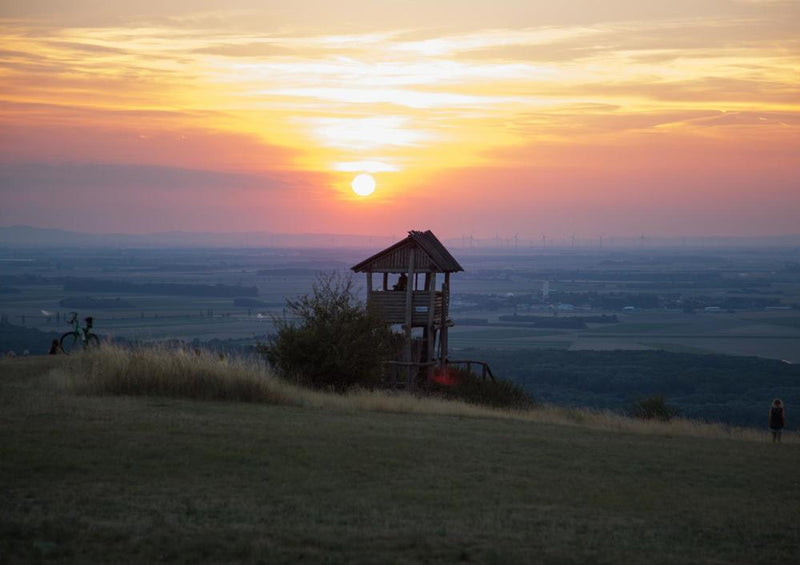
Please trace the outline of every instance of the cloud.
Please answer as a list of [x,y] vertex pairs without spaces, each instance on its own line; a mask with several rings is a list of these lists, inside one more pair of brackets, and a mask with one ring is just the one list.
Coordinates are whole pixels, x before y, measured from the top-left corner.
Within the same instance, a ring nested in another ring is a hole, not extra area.
[[[52,18],[3,21],[0,66],[5,78],[0,100],[0,158],[3,189],[32,214],[53,205],[47,197],[69,185],[87,210],[130,206],[143,218],[155,217],[157,206],[163,224],[175,213],[187,224],[224,206],[232,219],[248,214],[254,224],[268,208],[272,219],[296,228],[296,210],[310,211],[304,223],[330,222],[333,215],[363,224],[382,219],[378,205],[401,206],[427,198],[432,211],[456,204],[465,215],[491,209],[498,220],[530,208],[531,187],[547,188],[539,173],[559,171],[546,178],[566,200],[553,199],[549,214],[580,206],[580,194],[611,214],[593,190],[640,203],[642,186],[664,198],[704,182],[758,190],[753,171],[782,187],[798,180],[791,166],[798,139],[796,5],[774,3],[740,4],[713,0],[654,2],[568,0],[546,4],[512,0],[502,3],[447,0],[409,4],[350,0],[333,4],[319,0],[264,4],[249,0],[233,0],[223,11],[215,1],[141,2],[116,8],[105,2],[106,13],[94,19],[85,16],[100,9],[100,0],[51,1],[11,7],[18,15],[52,6]],[[350,172],[372,168],[385,195],[356,204],[346,199]],[[426,191],[428,174],[457,169],[474,194],[459,192],[459,183]],[[465,164],[490,172],[471,178]]]
[[294,169],[298,154],[296,150],[267,143],[252,134],[216,129],[212,125],[232,118],[221,112],[194,110],[123,109],[119,110],[30,103],[26,104],[0,103],[0,162],[8,163],[41,162],[98,162],[255,173],[263,171],[288,171]]
[[0,190],[6,192],[20,190],[103,188],[110,190],[122,190],[146,188],[157,188],[161,190],[196,190],[232,188],[242,189],[277,190],[291,184],[277,175],[241,174],[215,171],[146,165],[81,163],[19,163],[15,164],[0,164]]
[[608,105],[566,105],[546,112],[531,112],[518,114],[507,126],[522,137],[536,136],[545,133],[554,138],[560,138],[566,143],[583,144],[593,137],[597,143],[607,143],[609,137],[623,141],[626,136],[647,132],[665,134],[672,131],[675,135],[707,134],[701,129],[738,127],[740,131],[747,131],[746,135],[752,138],[768,138],[782,131],[786,134],[800,131],[800,113],[766,110],[758,112],[713,110],[709,109],[670,109],[630,112],[621,107]]
[[82,53],[101,54],[120,54],[125,53],[125,50],[120,48],[89,43],[66,41],[50,41],[45,44],[54,48],[75,51]]
[[243,58],[258,58],[279,56],[296,55],[298,51],[281,46],[272,41],[249,41],[246,43],[227,43],[221,42],[197,48],[193,50],[194,53],[216,55],[224,57]]
[[746,126],[755,126],[760,128],[764,127],[775,126],[782,128],[795,128],[798,133],[800,133],[800,112],[795,113],[766,111],[761,112],[733,111],[728,112],[714,112],[713,114],[689,120],[692,125],[703,127]]
[[599,97],[631,97],[636,96],[654,101],[691,103],[696,107],[701,107],[709,103],[716,103],[717,107],[734,103],[756,104],[760,106],[781,105],[791,106],[797,102],[798,90],[796,86],[767,75],[762,78],[748,78],[717,76],[699,76],[678,80],[664,80],[654,79],[649,82],[641,82],[633,80],[608,83],[576,84],[556,89],[562,93],[571,93],[584,92],[589,88]]
[[296,225],[297,200],[308,202],[308,206],[320,201],[320,187],[327,183],[324,177],[310,173],[272,173],[242,174],[172,167],[85,163],[18,163],[0,165],[0,195],[4,204],[0,214],[0,223],[22,223],[92,231],[137,232],[174,229],[210,231],[221,230],[263,229],[271,221],[283,220],[283,230]]

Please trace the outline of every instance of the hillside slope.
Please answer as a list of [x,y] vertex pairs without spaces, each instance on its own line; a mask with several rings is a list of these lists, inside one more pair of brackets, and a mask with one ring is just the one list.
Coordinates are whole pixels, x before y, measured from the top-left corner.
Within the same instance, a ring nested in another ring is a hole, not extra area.
[[[687,418],[718,422],[728,425],[761,429],[765,426],[768,408],[775,397],[780,398],[789,406],[800,406],[800,365],[751,356],[685,353],[653,350],[635,351],[573,351],[550,349],[526,350],[478,350],[471,353],[474,357],[488,361],[497,373],[520,384],[536,398],[547,403],[623,411],[633,400],[661,394]],[[799,422],[793,419],[789,423],[795,431]]]
[[156,562],[335,563],[745,563],[800,562],[800,482],[797,477],[800,445],[750,441],[616,432],[521,420],[318,409],[246,403],[203,402],[151,397],[89,397],[64,391],[50,371],[64,359],[42,357],[0,361],[0,484],[4,485],[0,514],[0,552],[10,563],[47,562],[144,563]]

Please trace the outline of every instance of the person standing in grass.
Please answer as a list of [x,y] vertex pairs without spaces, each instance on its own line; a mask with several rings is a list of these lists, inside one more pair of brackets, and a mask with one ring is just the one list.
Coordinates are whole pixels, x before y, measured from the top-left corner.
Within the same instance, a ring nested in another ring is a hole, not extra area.
[[772,437],[773,443],[777,442],[780,443],[782,430],[785,426],[785,414],[784,407],[780,399],[774,399],[769,414],[769,426],[772,433]]

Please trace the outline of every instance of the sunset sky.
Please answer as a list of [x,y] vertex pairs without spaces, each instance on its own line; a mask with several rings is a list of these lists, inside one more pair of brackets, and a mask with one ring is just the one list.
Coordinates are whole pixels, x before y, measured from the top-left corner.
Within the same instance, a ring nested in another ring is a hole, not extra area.
[[[0,226],[20,224],[92,232],[144,233],[160,231],[266,231],[304,233],[402,234],[409,229],[430,229],[443,237],[537,237],[655,236],[775,235],[800,234],[800,1],[740,0],[559,0],[446,0],[140,1],[121,3],[96,0],[5,0],[0,6]],[[377,186],[370,196],[355,195],[350,182],[360,173],[372,174]]]

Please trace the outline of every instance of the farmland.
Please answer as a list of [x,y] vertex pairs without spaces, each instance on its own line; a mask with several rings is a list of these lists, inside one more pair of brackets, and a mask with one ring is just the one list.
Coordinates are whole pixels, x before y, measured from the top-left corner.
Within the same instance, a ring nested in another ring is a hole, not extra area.
[[[635,350],[646,349],[752,355],[800,363],[800,253],[791,248],[737,250],[623,249],[517,249],[489,250],[456,248],[452,251],[466,269],[453,277],[451,346],[455,352],[471,348],[601,350]],[[110,338],[138,341],[182,340],[187,341],[231,340],[240,346],[256,343],[272,330],[271,317],[281,313],[286,299],[309,291],[318,272],[344,271],[376,249],[216,249],[58,249],[0,250],[0,315],[9,323],[50,332],[65,332],[64,315],[70,311],[94,316],[96,331]],[[576,327],[559,327],[552,320],[567,321],[580,318],[591,320]],[[601,315],[614,321],[593,323]]]

